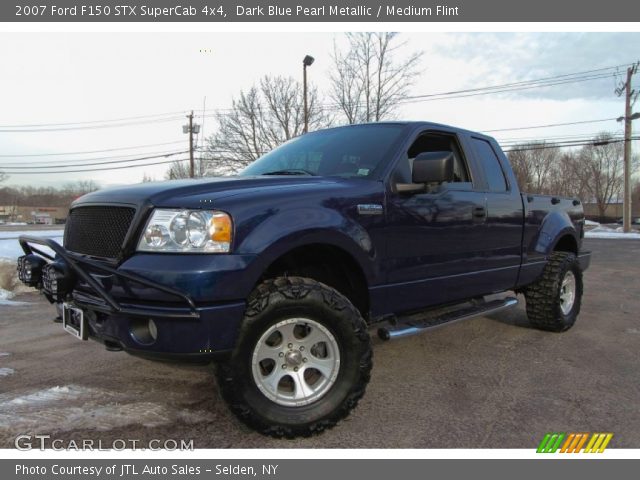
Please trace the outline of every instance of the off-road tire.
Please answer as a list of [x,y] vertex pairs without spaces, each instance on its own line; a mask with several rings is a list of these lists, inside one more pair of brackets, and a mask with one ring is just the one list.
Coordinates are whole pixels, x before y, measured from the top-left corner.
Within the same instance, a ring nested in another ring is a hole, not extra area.
[[[311,279],[299,277],[280,277],[262,282],[250,296],[236,347],[229,360],[219,364],[217,370],[219,387],[223,397],[237,417],[252,429],[269,436],[291,438],[316,434],[334,426],[349,414],[363,395],[369,380],[372,363],[372,351],[367,325],[359,312],[348,299],[331,287]],[[252,354],[261,337],[271,327],[282,320],[299,317],[312,319],[330,331],[339,347],[340,361],[338,373],[334,383],[324,396],[310,404],[302,406],[283,406],[270,399],[259,390],[252,372]]]
[[[526,307],[527,315],[530,323],[533,327],[543,330],[557,332],[565,332],[573,326],[580,311],[583,288],[582,272],[579,263],[575,254],[567,252],[553,252],[550,256],[541,276],[536,282],[525,289]],[[562,282],[568,272],[574,273],[575,281],[575,297],[572,308],[567,313],[563,313],[561,305],[561,293]]]

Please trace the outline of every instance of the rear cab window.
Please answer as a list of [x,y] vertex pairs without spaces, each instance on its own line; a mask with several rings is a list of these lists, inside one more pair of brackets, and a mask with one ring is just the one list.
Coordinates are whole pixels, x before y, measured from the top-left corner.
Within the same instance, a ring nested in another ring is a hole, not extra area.
[[479,160],[483,169],[487,184],[488,191],[495,192],[504,192],[508,191],[508,186],[502,166],[496,153],[491,143],[483,139],[475,137],[471,137],[471,141],[474,147]]

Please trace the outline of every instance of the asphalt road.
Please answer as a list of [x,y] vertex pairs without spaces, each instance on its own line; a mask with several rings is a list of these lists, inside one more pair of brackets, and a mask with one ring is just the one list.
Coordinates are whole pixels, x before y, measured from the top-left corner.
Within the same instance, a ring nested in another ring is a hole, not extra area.
[[637,316],[640,309],[640,241],[588,240],[585,247],[593,250],[592,266],[585,275],[585,295],[581,314],[575,327],[562,335],[529,329],[523,307],[524,299],[517,309],[452,325],[428,333],[385,344],[375,337],[374,372],[366,395],[352,415],[330,431],[310,439],[282,440],[266,438],[245,428],[228,412],[218,393],[210,367],[188,367],[155,363],[108,351],[93,342],[79,342],[51,321],[53,310],[43,299],[30,293],[15,299],[29,303],[16,306],[0,306],[0,447],[11,448],[16,435],[27,432],[48,434],[66,441],[88,439],[109,443],[116,439],[192,439],[196,448],[311,447],[340,448],[535,448],[547,431],[614,432],[610,447],[640,448],[640,323]]

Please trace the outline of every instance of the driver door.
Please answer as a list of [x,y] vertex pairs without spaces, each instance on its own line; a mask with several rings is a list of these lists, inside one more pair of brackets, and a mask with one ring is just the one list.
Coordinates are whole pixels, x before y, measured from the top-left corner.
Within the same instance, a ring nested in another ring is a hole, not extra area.
[[[486,194],[474,190],[472,170],[464,156],[457,137],[454,133],[430,130],[419,134],[392,175],[387,198],[387,246],[384,264],[387,274],[387,304],[391,312],[409,311],[477,296],[486,290],[482,273],[490,263],[483,248],[484,227],[486,220]],[[454,172],[452,181],[437,185],[428,185],[422,192],[402,192],[393,186],[411,180],[412,160],[421,152],[453,152]]]

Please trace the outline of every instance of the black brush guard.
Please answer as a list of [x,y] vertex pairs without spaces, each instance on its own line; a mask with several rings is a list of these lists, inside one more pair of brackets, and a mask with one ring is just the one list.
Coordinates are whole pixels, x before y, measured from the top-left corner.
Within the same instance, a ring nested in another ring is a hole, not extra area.
[[[81,306],[85,306],[90,309],[106,313],[139,316],[182,318],[199,318],[200,315],[192,298],[187,294],[181,291],[158,283],[138,275],[120,271],[105,265],[68,251],[54,240],[26,235],[19,236],[19,242],[26,255],[33,254],[39,255],[50,261],[56,260],[53,256],[31,245],[33,244],[45,246],[52,250],[69,265],[72,270],[93,289],[98,296],[104,300],[105,305],[75,300]],[[103,271],[122,279],[137,283],[181,299],[188,307],[189,311],[185,313],[184,309],[169,308],[165,309],[142,308],[122,305],[112,297],[92,275],[84,270],[83,265],[89,266],[94,269]]]

